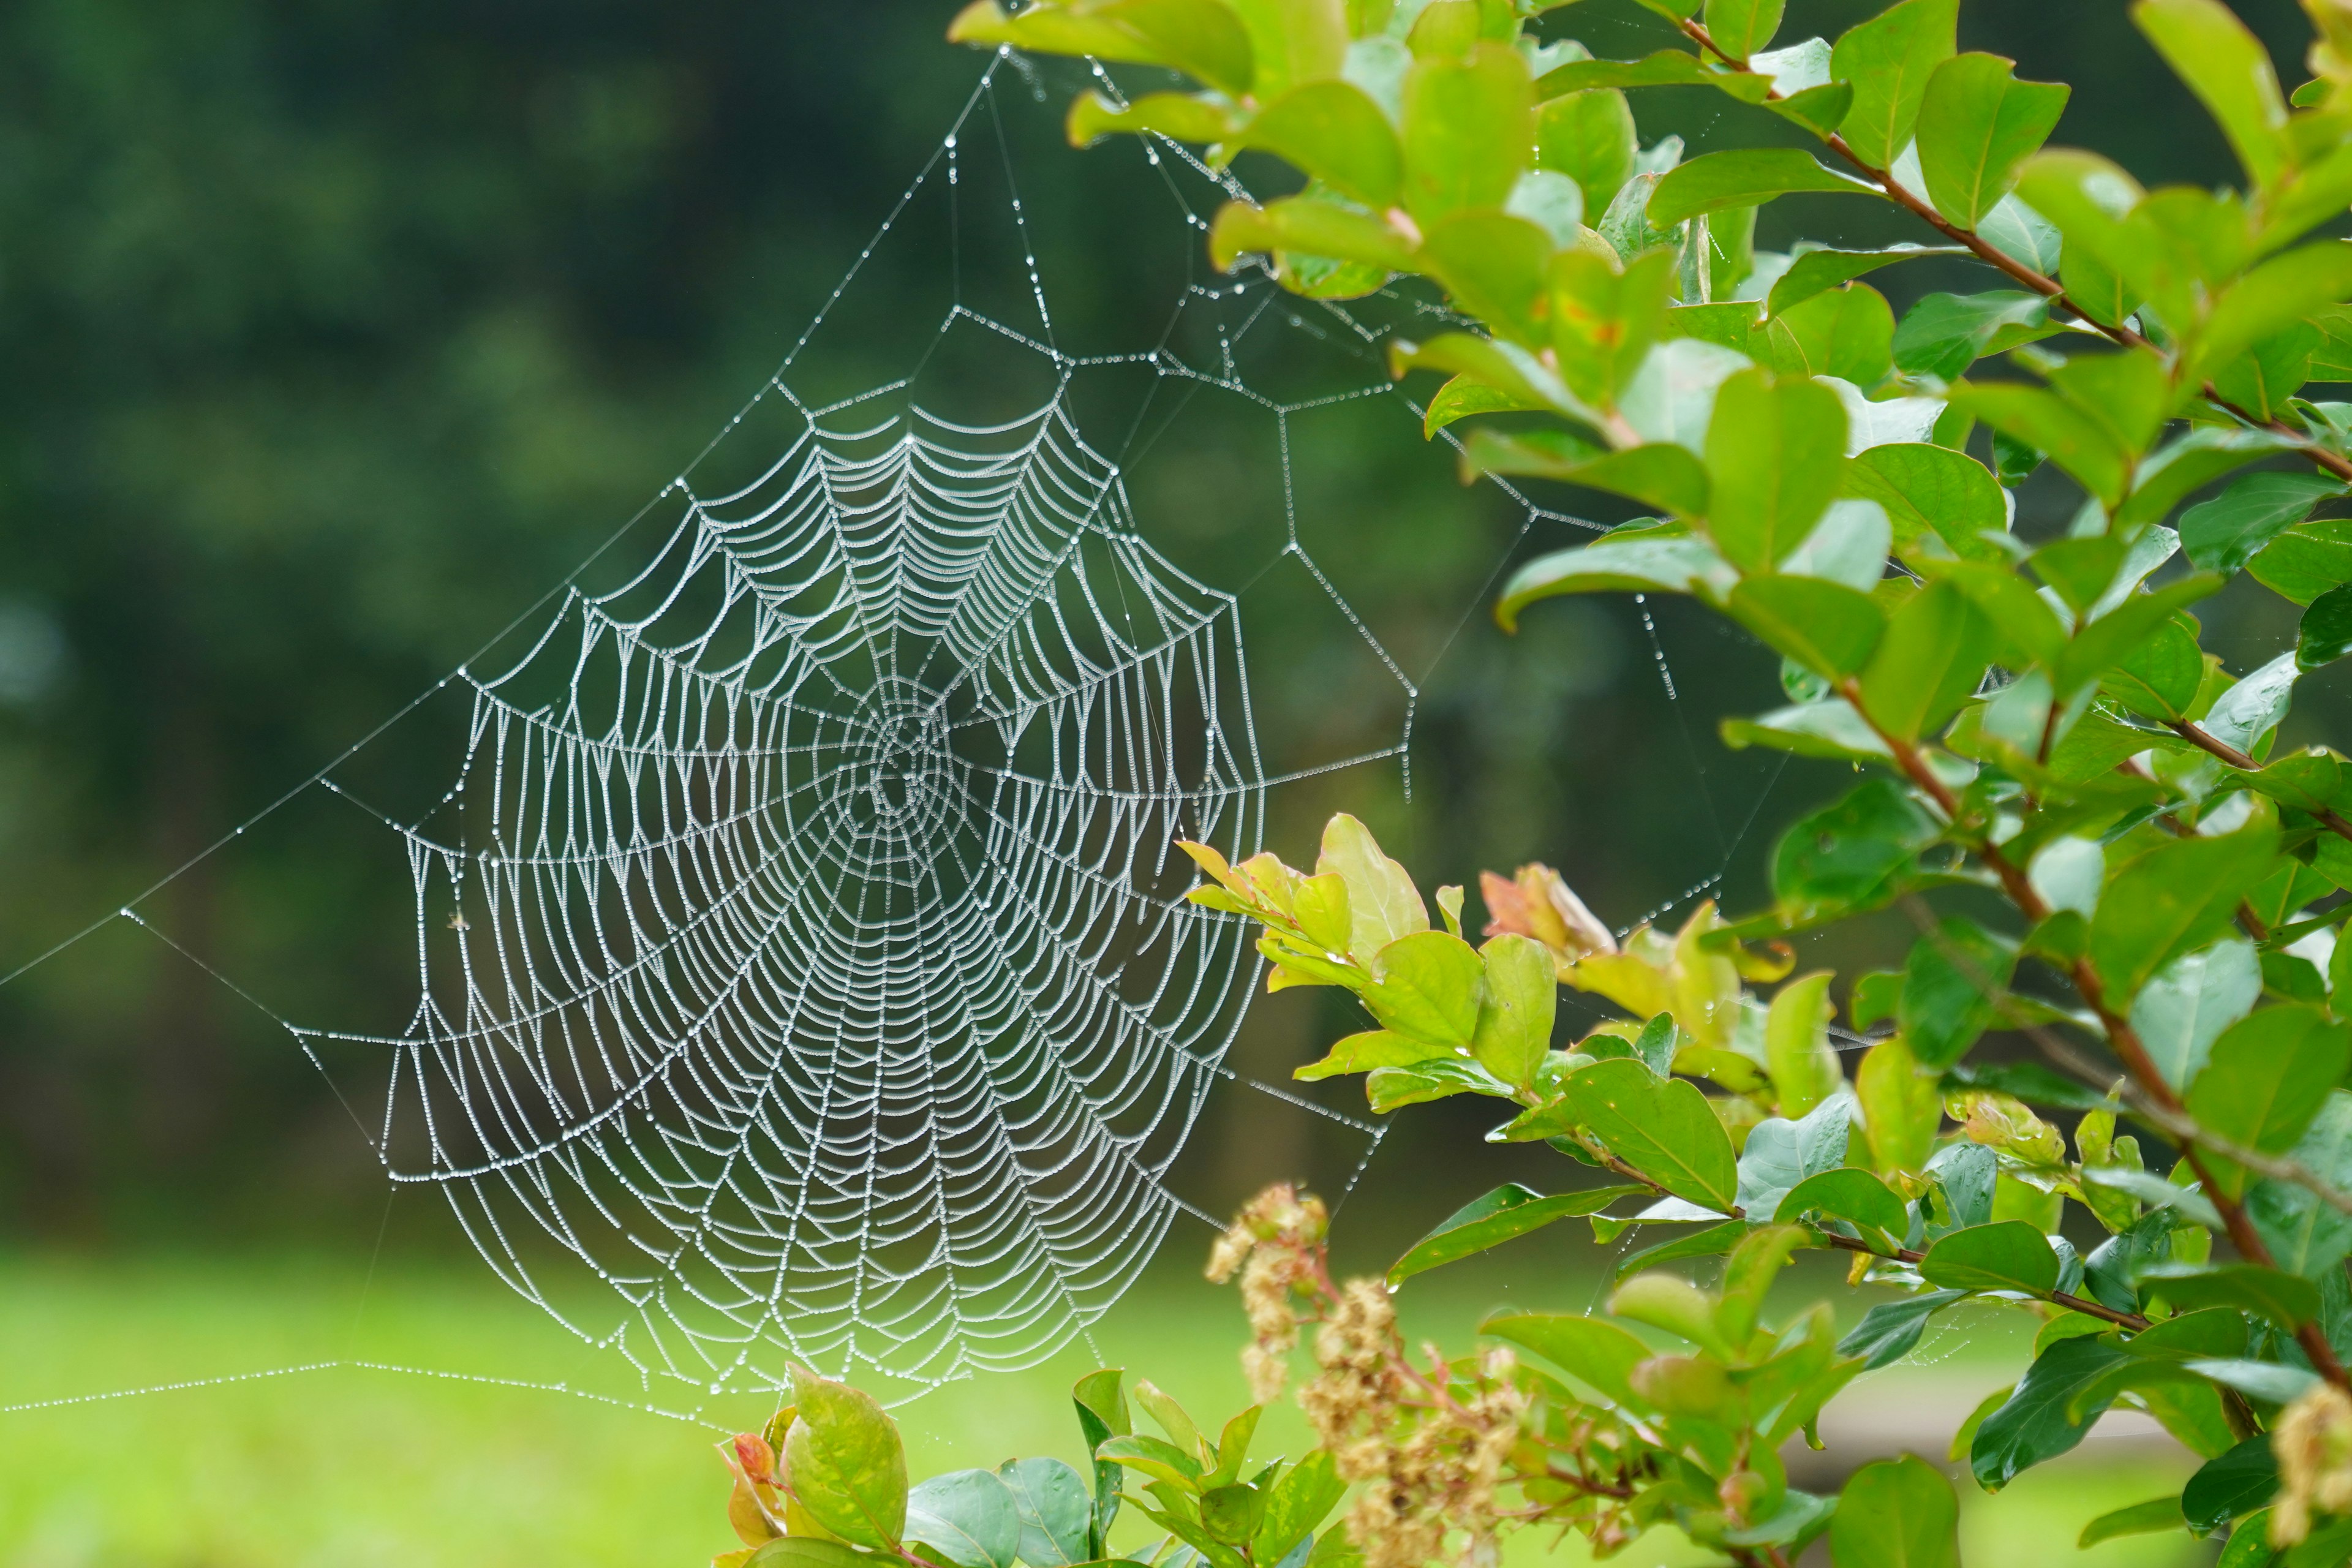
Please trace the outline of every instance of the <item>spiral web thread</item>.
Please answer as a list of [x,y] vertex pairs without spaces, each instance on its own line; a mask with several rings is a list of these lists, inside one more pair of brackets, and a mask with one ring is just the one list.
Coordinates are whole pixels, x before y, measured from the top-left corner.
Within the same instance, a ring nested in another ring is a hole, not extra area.
[[[1290,483],[1290,418],[1329,402],[1386,396],[1420,419],[1380,364],[1381,328],[1358,307],[1287,297],[1260,271],[1189,288],[1161,342],[1141,353],[1078,356],[1059,349],[1001,128],[1003,55],[779,369],[688,468],[566,581],[462,667],[207,852],[314,787],[347,799],[400,837],[415,892],[417,1005],[404,1030],[379,1034],[297,1023],[214,971],[285,1030],[341,1094],[356,1063],[385,1082],[380,1116],[352,1113],[396,1183],[437,1189],[499,1277],[591,1343],[618,1349],[645,1389],[685,1386],[693,1398],[772,1389],[800,1362],[905,1398],[955,1377],[1033,1364],[1086,1331],[1136,1279],[1181,1209],[1215,1225],[1164,1180],[1223,1063],[1260,968],[1244,923],[1183,901],[1194,877],[1172,840],[1208,840],[1236,860],[1260,847],[1269,790],[1304,774],[1408,756],[1416,688],[1300,543]],[[1237,595],[1187,576],[1143,539],[1110,458],[1082,436],[1064,395],[1082,373],[1118,365],[1248,399],[1277,421],[1287,537],[1259,576],[1286,563],[1307,574],[1400,689],[1404,729],[1392,746],[1269,773],[1253,727]],[[943,177],[953,199],[964,137],[994,123],[1036,329],[953,304],[937,331],[980,331],[1050,366],[1054,395],[1023,418],[961,424],[909,400],[910,375],[843,400],[803,402],[793,364],[919,194]],[[335,772],[442,691],[471,698],[463,766],[437,806],[405,822],[358,797]],[[1251,388],[1234,368],[1236,344],[1272,329],[1338,345],[1364,373],[1348,390],[1287,403]],[[1170,142],[1140,148],[1195,234],[1239,182]],[[714,451],[782,408],[793,433],[749,482],[704,493],[696,481]],[[676,508],[667,542],[621,587],[591,595],[578,582],[623,536]],[[583,1266],[625,1303],[617,1327],[576,1322],[542,1275]],[[1215,310],[1219,363],[1193,364],[1170,346],[1189,310]],[[459,1376],[352,1358],[157,1386],[191,1388],[337,1367]],[[1360,1178],[1384,1127],[1252,1083],[1360,1137]],[[1,984],[119,918],[177,945],[138,909],[186,866]],[[1514,494],[1526,519],[1592,527]],[[1374,304],[1443,317],[1431,304],[1385,291]],[[489,657],[520,629],[530,639],[520,659]]]

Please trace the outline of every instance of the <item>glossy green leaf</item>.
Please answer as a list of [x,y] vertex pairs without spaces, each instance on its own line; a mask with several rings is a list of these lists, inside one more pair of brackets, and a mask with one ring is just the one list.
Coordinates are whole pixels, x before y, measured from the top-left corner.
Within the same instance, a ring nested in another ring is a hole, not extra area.
[[792,1375],[797,1415],[786,1441],[795,1500],[819,1523],[847,1542],[884,1552],[895,1550],[907,1521],[908,1491],[903,1447],[895,1422],[865,1392],[795,1367]]
[[2264,186],[2276,181],[2294,159],[2287,136],[2287,108],[2265,47],[2220,0],[2137,0],[2132,7],[2133,19],[2221,127],[2252,184]]
[[1085,1479],[1071,1467],[1056,1458],[1032,1458],[1006,1461],[997,1472],[1014,1500],[1020,1525],[1018,1555],[1031,1568],[1060,1568],[1087,1562],[1095,1555],[1089,1541],[1093,1506]]
[[2093,921],[2089,957],[2107,987],[2109,1005],[2121,1006],[2175,956],[2203,947],[2228,930],[2238,900],[2267,873],[2277,850],[2274,836],[2258,829],[2221,837],[2183,838],[2146,850],[2114,871]]
[[1525,936],[1504,933],[1490,940],[1480,952],[1486,969],[1486,983],[1471,1048],[1474,1058],[1504,1082],[1520,1086],[1530,1085],[1549,1046],[1557,1007],[1558,980],[1554,957],[1543,943]]
[[2192,1081],[2205,1067],[2213,1041],[2252,1009],[2261,992],[2261,973],[2252,944],[2234,937],[2176,957],[2158,971],[2132,1001],[2129,1017],[2147,1053],[2168,1082],[2177,1090]]
[[2286,654],[2261,667],[2229,687],[2214,700],[2200,724],[2212,737],[2245,752],[2259,752],[2264,749],[2263,738],[2281,722],[2291,706],[2294,686],[2303,673],[2294,655]]
[[1464,374],[1450,378],[1430,399],[1424,413],[1423,432],[1429,437],[1464,418],[1485,413],[1540,411],[1548,405],[1539,401],[1528,401],[1509,391],[1491,385],[1474,375]]
[[1705,0],[1703,21],[1715,44],[1733,59],[1744,61],[1768,45],[1780,26],[1785,0]]
[[2177,613],[2162,621],[2140,644],[2126,654],[2102,679],[2102,689],[2135,713],[2162,721],[2184,720],[2195,706],[2204,681],[2206,668],[2195,621]]
[[1582,193],[1587,215],[1603,213],[1633,172],[1637,148],[1635,123],[1629,105],[1622,90],[1597,89],[1549,98],[1537,107],[1536,165],[1575,179]]
[[[2330,1020],[2321,1009],[2305,1005],[2283,1005],[2257,1010],[2231,1026],[2213,1044],[2208,1065],[2189,1086],[2185,1100],[2189,1113],[2201,1126],[2238,1145],[2266,1153],[2280,1153],[2299,1141],[2352,1062],[2352,1030]],[[2210,1152],[2206,1158],[2215,1182],[2232,1197],[2243,1191],[2248,1174],[2233,1162]]]
[[2051,322],[2047,300],[2037,294],[2010,290],[1997,290],[1965,296],[1939,292],[1923,297],[1900,320],[1891,346],[1896,367],[1909,374],[1956,382],[1978,358],[2004,351],[2051,334],[2058,329]]
[[2095,1519],[2084,1527],[2077,1539],[2077,1549],[2085,1550],[2109,1540],[2133,1535],[2181,1530],[2184,1523],[2179,1496],[2168,1496],[2112,1510]]
[[1733,1208],[1737,1188],[1737,1163],[1729,1137],[1698,1089],[1685,1079],[1662,1079],[1638,1062],[1622,1059],[1598,1062],[1570,1074],[1563,1086],[1563,1095],[1575,1117],[1617,1156],[1674,1194],[1724,1213]]
[[2042,146],[2057,124],[2071,91],[2065,85],[2017,80],[2010,59],[1973,51],[1944,60],[1927,80],[1917,120],[1918,153],[1929,199],[1949,220],[1970,228],[2011,190],[2025,160]]
[[2255,556],[2246,569],[2255,579],[2298,605],[2306,605],[2325,592],[2352,579],[2352,519],[2321,519],[2290,526]]
[[1725,380],[1717,394],[1706,439],[1706,464],[1715,482],[1708,530],[1727,559],[1750,573],[1768,570],[1801,545],[1840,489],[1844,463],[1847,416],[1835,393],[1813,380],[1774,380],[1761,371],[1747,371]]
[[1645,1343],[1627,1331],[1599,1318],[1575,1314],[1507,1312],[1490,1316],[1479,1326],[1482,1333],[1504,1339],[1540,1355],[1611,1400],[1627,1404],[1635,1401],[1629,1380],[1632,1370],[1653,1353]]
[[1423,226],[1465,208],[1500,208],[1531,158],[1535,134],[1534,96],[1524,58],[1506,45],[1491,42],[1479,44],[1465,58],[1420,58],[1405,79],[1402,117],[1402,204]]
[[1840,584],[1810,577],[1778,575],[1746,579],[1734,587],[1727,605],[1731,614],[1769,646],[1818,673],[1833,678],[1853,674],[1864,668],[1878,644],[1885,624],[1871,596]]
[[1384,112],[1362,89],[1347,81],[1332,79],[1304,83],[1273,102],[1251,120],[1242,138],[1245,144],[1276,154],[1342,194],[1376,209],[1384,209],[1397,202],[1402,177],[1402,148]]
[[1307,1540],[1344,1496],[1347,1489],[1328,1452],[1318,1447],[1284,1472],[1274,1484],[1251,1542],[1252,1562],[1263,1564],[1280,1564]]
[[1771,318],[1761,337],[1775,369],[1785,374],[1828,375],[1864,387],[1874,386],[1892,373],[1893,311],[1881,294],[1857,283],[1817,293]]
[[1940,728],[1976,690],[1998,648],[1998,629],[1965,592],[1948,581],[1939,581],[1910,597],[1890,618],[1887,630],[1860,679],[1865,711],[1877,725],[1903,740],[1916,740]]
[[1958,1289],[1939,1289],[1874,1305],[1864,1315],[1861,1321],[1837,1343],[1840,1355],[1864,1357],[1864,1371],[1877,1370],[1904,1357],[1918,1343],[1932,1315],[1970,1293]]
[[2306,608],[2298,627],[2295,658],[2300,669],[2312,670],[2332,663],[2352,650],[2352,587],[2339,586],[2319,595]]
[[1785,1224],[1816,1212],[1830,1218],[1846,1221],[1864,1228],[1864,1240],[1873,1239],[1872,1231],[1887,1249],[1900,1246],[1909,1225],[1904,1203],[1877,1177],[1865,1171],[1849,1167],[1820,1173],[1802,1180],[1783,1197],[1776,1208],[1774,1219]]
[[2128,1352],[2098,1338],[2078,1337],[2060,1341],[2044,1348],[2006,1400],[1979,1423],[1969,1450],[1971,1470],[1981,1488],[1997,1491],[2027,1468],[2070,1451],[2080,1443],[2102,1411],[2087,1408],[2069,1415],[2079,1395],[2130,1358]]
[[2180,1500],[2180,1510],[2190,1530],[2212,1531],[2269,1502],[2278,1488],[2278,1468],[2268,1434],[2256,1434],[2204,1465],[2185,1485]]
[[1847,469],[1847,490],[1880,502],[1893,523],[1897,548],[1907,552],[1923,540],[1938,539],[1954,554],[1965,559],[2003,563],[2008,559],[1998,543],[1985,536],[2008,534],[2008,508],[2000,487],[1988,468],[1962,452],[1927,443],[1895,443],[1872,447],[1856,456]]
[[950,41],[1010,47],[1045,54],[1084,55],[1108,61],[1166,66],[1186,72],[1235,97],[1250,91],[1255,75],[1250,37],[1232,8],[1214,0],[1112,0],[1084,7],[1031,6],[1010,17],[994,0],[977,0],[958,14],[949,28]]
[[1599,543],[1537,557],[1512,575],[1497,601],[1495,615],[1505,630],[1515,630],[1519,612],[1537,600],[1569,594],[1613,591],[1691,592],[1703,588],[1727,593],[1737,579],[1733,571],[1706,538],[1685,532],[1624,540],[1606,539]]
[[984,1469],[964,1469],[930,1478],[916,1485],[906,1498],[903,1540],[927,1547],[935,1557],[961,1568],[1013,1568],[1024,1540],[1023,1523],[1013,1493],[999,1476]]
[[1766,1028],[1766,1062],[1780,1116],[1792,1120],[1803,1116],[1837,1090],[1843,1076],[1828,1032],[1833,1015],[1827,994],[1833,973],[1822,970],[1788,982],[1774,997],[1769,1008]]
[[2225,1309],[2261,1317],[2286,1330],[2316,1319],[2320,1310],[2320,1289],[2311,1280],[2273,1268],[2242,1263],[2222,1266],[2160,1265],[2139,1271],[2140,1292],[2148,1300],[2167,1302],[2180,1313],[2213,1309]]
[[1909,1454],[1864,1465],[1846,1481],[1830,1532],[1834,1568],[1958,1568],[1958,1501],[1950,1483],[1939,1470],[1916,1456]]
[[1937,66],[1955,53],[1958,0],[1904,0],[1843,33],[1833,47],[1833,77],[1852,84],[1854,96],[1840,129],[1858,158],[1870,166],[1886,169],[1911,139],[1929,78]]
[[1646,215],[1653,225],[1665,229],[1692,217],[1727,208],[1759,205],[1782,195],[1800,192],[1884,195],[1875,186],[1827,168],[1810,153],[1795,148],[1748,148],[1707,153],[1677,166],[1660,180],[1649,197]]
[[1901,243],[1878,248],[1853,250],[1822,247],[1800,251],[1769,291],[1767,299],[1769,312],[1778,314],[1812,296],[1888,265],[1918,258],[1966,254],[1962,247]]
[[2018,1220],[2004,1220],[1956,1231],[1934,1243],[1918,1267],[1922,1278],[1936,1286],[1969,1290],[2012,1290],[2043,1294],[2056,1288],[2060,1264],[2046,1237],[2032,1226]]
[[1551,479],[1622,496],[1678,516],[1697,517],[1706,510],[1710,491],[1707,472],[1686,448],[1672,442],[1655,442],[1610,452],[1591,448],[1562,432],[1541,430],[1507,433],[1484,427],[1472,431],[1462,454],[1465,471]]
[[1801,907],[1865,903],[1880,896],[1916,855],[1938,836],[1936,822],[1893,780],[1878,778],[1866,781],[1837,804],[1792,826],[1776,848],[1772,875],[1773,892],[1784,906]]
[[2226,574],[2238,573],[2284,531],[2304,520],[2319,500],[2343,493],[2344,485],[2325,474],[2265,472],[2242,477],[2221,495],[2187,510],[2179,521],[2181,552],[2199,568]]
[[[2311,1279],[2328,1277],[2352,1251],[2352,1217],[2302,1185],[2274,1179],[2255,1182],[2246,1195],[2246,1212],[2279,1267]],[[2321,1109],[2288,1154],[2294,1162],[2339,1190],[2352,1189],[2352,1092],[2331,1089]]]
[[2017,960],[2014,951],[1964,917],[1952,916],[1914,942],[1907,959],[1898,1018],[1905,1037],[1921,1066],[1937,1069],[1958,1061],[1985,1031],[2001,1022],[2001,1005]]
[[1466,1205],[1422,1238],[1390,1268],[1385,1280],[1391,1290],[1411,1277],[1488,1249],[1563,1218],[1597,1213],[1617,1200],[1646,1190],[1632,1186],[1613,1186],[1545,1196],[1515,1183],[1499,1186]]

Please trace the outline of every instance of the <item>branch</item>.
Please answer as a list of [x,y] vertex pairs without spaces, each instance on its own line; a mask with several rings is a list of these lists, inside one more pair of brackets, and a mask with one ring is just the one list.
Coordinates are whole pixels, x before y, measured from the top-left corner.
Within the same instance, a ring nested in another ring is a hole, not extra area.
[[[2248,753],[2214,736],[2196,723],[2185,721],[2168,721],[2168,727],[2186,740],[2233,768],[2249,773],[2260,772],[2264,764]],[[2331,809],[2313,814],[2316,820],[2341,837],[2352,841],[2352,823]]]
[[[1876,167],[1860,157],[1840,133],[1822,132],[1824,143],[1850,165],[1885,192],[1890,200],[1954,242],[2121,346],[2161,353],[2151,341],[2132,328],[2101,322],[2071,300],[2059,281],[2015,258],[1974,232],[1950,222],[1926,199],[1904,186],[1887,169]],[[2347,481],[2352,481],[2352,461],[2310,440],[2307,436],[2277,419],[2262,420],[2223,397],[2210,381],[2200,386],[2200,395],[2210,403],[2251,427],[2265,429],[2294,442],[2298,455]],[[1737,73],[1757,75],[1747,62],[1733,58],[1716,43],[1703,23],[1686,17],[1678,23],[1684,33]],[[1768,89],[1767,100],[1785,101],[1787,98],[1776,89]]]

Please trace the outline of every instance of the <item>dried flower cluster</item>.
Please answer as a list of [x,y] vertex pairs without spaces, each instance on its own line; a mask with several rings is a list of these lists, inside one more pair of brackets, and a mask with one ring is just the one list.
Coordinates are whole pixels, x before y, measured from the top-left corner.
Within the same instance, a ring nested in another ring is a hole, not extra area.
[[2273,1507],[2269,1534],[2273,1544],[2285,1547],[2301,1542],[2309,1534],[2314,1510],[2335,1514],[2352,1513],[2352,1399],[2330,1384],[2319,1384],[2284,1410],[2272,1433],[2272,1444],[2280,1470],[2280,1490]]
[[1206,1272],[1212,1281],[1223,1284],[1241,1271],[1241,1289],[1252,1332],[1252,1343],[1244,1351],[1244,1364],[1255,1401],[1263,1405],[1279,1397],[1287,1383],[1290,1358],[1298,1342],[1298,1304],[1313,1298],[1324,1279],[1321,1250],[1328,1218],[1321,1200],[1285,1184],[1265,1189],[1243,1210],[1213,1247]]

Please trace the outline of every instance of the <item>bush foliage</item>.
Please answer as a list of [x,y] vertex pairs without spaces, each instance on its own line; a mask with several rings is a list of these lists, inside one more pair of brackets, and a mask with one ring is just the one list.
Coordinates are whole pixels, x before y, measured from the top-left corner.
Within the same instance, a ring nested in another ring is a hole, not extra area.
[[[907,1486],[887,1418],[816,1379],[769,1437],[737,1440],[737,1518],[758,1564],[909,1552],[963,1568],[1048,1568],[1101,1557],[1122,1496],[1166,1535],[1158,1555],[1231,1568],[1487,1560],[1501,1531],[1567,1525],[1605,1552],[1663,1522],[1745,1564],[1788,1564],[1822,1535],[1838,1568],[1957,1563],[1957,1500],[1940,1468],[1914,1457],[1864,1466],[1835,1497],[1790,1489],[1778,1454],[1854,1375],[1908,1354],[1936,1313],[1969,1298],[2009,1302],[2042,1320],[2032,1366],[1956,1433],[1951,1452],[1988,1490],[2073,1447],[2110,1406],[2144,1409],[2206,1462],[2181,1491],[2093,1521],[2084,1541],[2151,1530],[2226,1538],[2225,1564],[2333,1564],[2352,1556],[2352,943],[2336,941],[2352,877],[2352,772],[2332,748],[2273,749],[2300,679],[2352,651],[2352,519],[2324,514],[2352,490],[2352,405],[2313,395],[2352,375],[2352,247],[2335,237],[2352,196],[2352,4],[2310,0],[2312,79],[2288,94],[2263,47],[2219,0],[2137,0],[2130,15],[2235,151],[2242,188],[2147,187],[2099,153],[2047,146],[2069,92],[1956,44],[1958,0],[1903,0],[1833,39],[1780,43],[1781,0],[1643,0],[1683,40],[1637,60],[1597,59],[1523,0],[1040,0],[1013,15],[979,0],[952,26],[966,42],[1172,69],[1188,88],[1075,102],[1073,142],[1129,132],[1287,161],[1306,182],[1296,195],[1219,213],[1211,254],[1325,299],[1426,279],[1462,329],[1391,347],[1398,375],[1434,371],[1426,429],[1456,441],[1465,472],[1604,491],[1655,514],[1522,567],[1495,605],[1505,627],[1549,596],[1624,591],[1698,597],[1779,656],[1787,706],[1724,724],[1727,742],[1851,762],[1862,778],[1772,849],[1768,908],[1618,937],[1547,867],[1486,879],[1483,945],[1349,817],[1332,821],[1311,874],[1264,854],[1236,868],[1200,847],[1201,904],[1259,925],[1273,984],[1344,987],[1372,1022],[1298,1076],[1361,1075],[1375,1111],[1463,1094],[1507,1102],[1490,1140],[1544,1142],[1591,1173],[1555,1196],[1508,1184],[1473,1203],[1402,1256],[1384,1282],[1333,1283],[1314,1200],[1277,1188],[1235,1222],[1212,1270],[1242,1278],[1258,1399],[1283,1394],[1303,1322],[1317,1327],[1305,1402],[1319,1447],[1297,1465],[1248,1468],[1255,1407],[1211,1438],[1147,1384],[1135,1393],[1165,1437],[1134,1431],[1114,1373],[1078,1387],[1092,1476],[1036,1459]],[[1574,1215],[1608,1241],[1641,1226],[1604,1316],[1512,1311],[1486,1322],[1486,1348],[1417,1363],[1396,1335],[1387,1294],[1406,1278]],[[1794,192],[1892,204],[1919,225],[1915,243],[1756,250],[1757,207]],[[2240,676],[2203,647],[2193,607],[2242,574],[2303,608],[2295,647]],[[1710,87],[1743,105],[1755,142],[1683,160],[1677,140],[1641,146],[1630,96],[1654,86]],[[1891,908],[1919,933],[1900,972],[1791,974],[1796,934]],[[1853,1281],[1900,1289],[1841,1337],[1829,1301],[1768,1319],[1766,1291],[1797,1250],[1846,1254]],[[1984,291],[1929,294],[1897,317],[1866,276],[1929,255],[1979,265]],[[2046,463],[2083,498],[2057,537],[2021,537],[2012,492]],[[1605,997],[1625,1015],[1564,1047],[1553,1043],[1559,985]],[[2078,1252],[2061,1224],[2078,1209],[2105,1238]],[[2032,1054],[1976,1052],[1988,1034],[2028,1042]],[[1670,1264],[1720,1258],[1704,1289]]]

